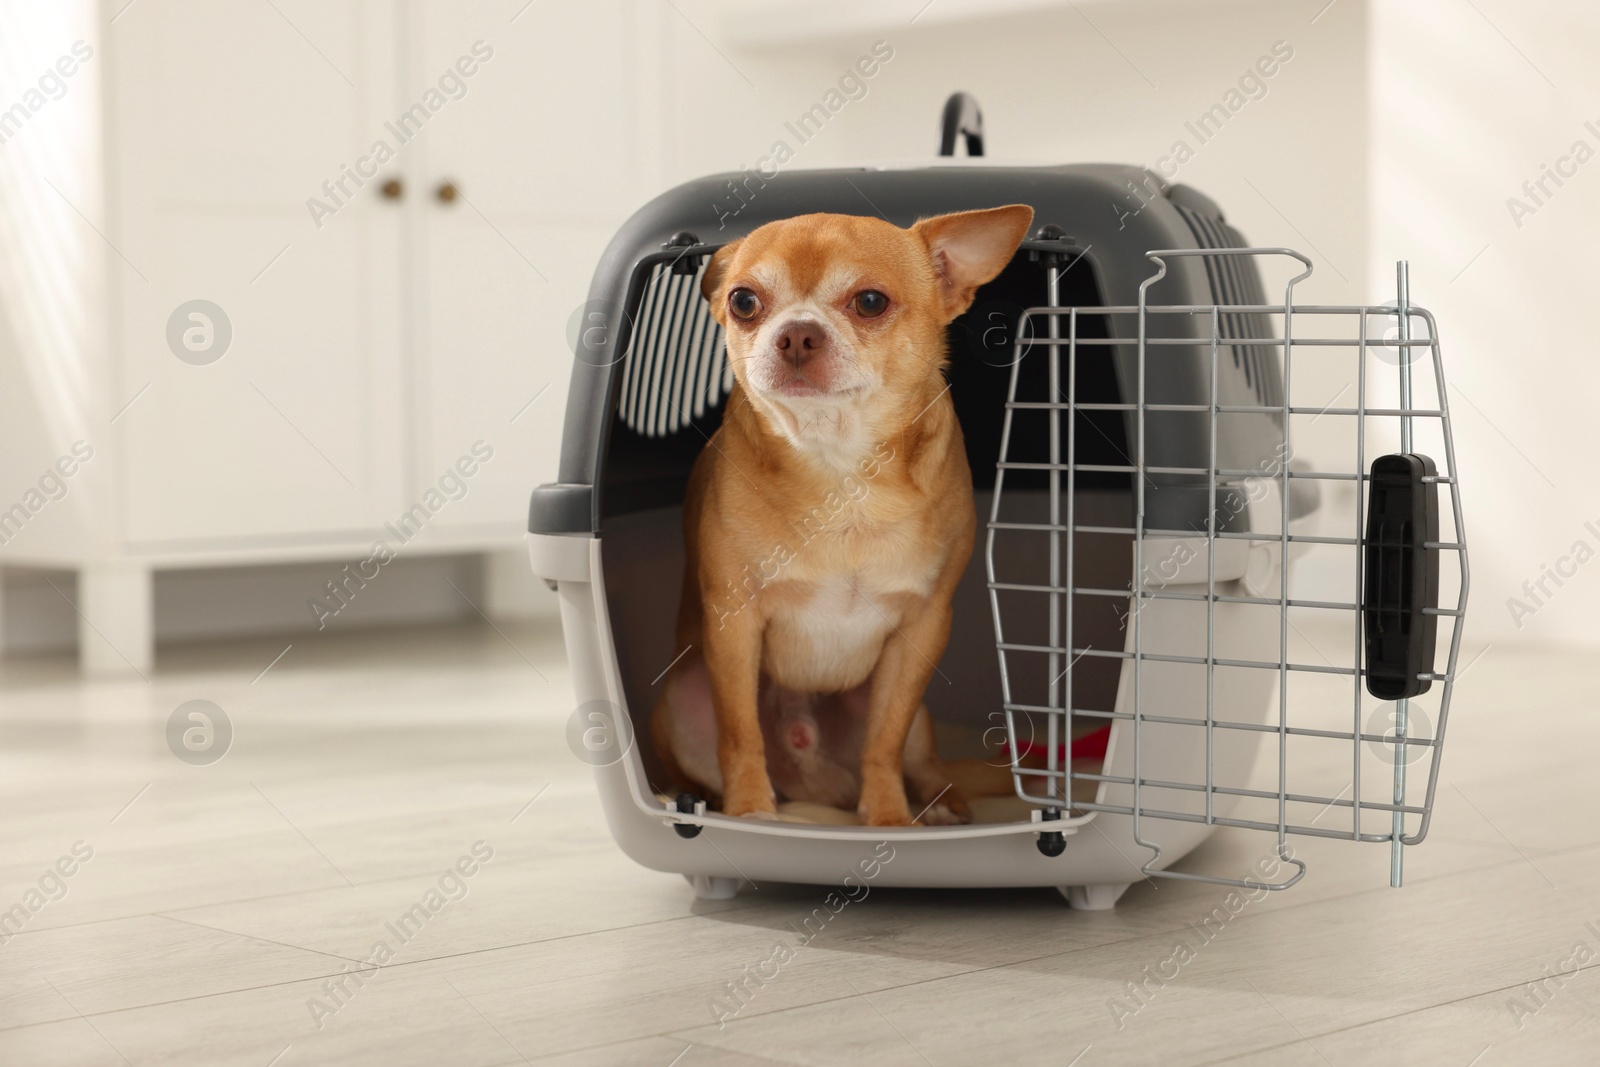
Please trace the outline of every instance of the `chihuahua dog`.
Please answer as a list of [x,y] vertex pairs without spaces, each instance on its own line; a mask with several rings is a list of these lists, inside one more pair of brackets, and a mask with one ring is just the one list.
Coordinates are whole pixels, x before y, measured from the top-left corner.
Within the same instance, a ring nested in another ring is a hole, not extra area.
[[926,823],[969,822],[970,812],[937,755],[923,696],[950,636],[952,595],[973,551],[976,519],[963,439],[945,379],[946,328],[1008,263],[1031,225],[1032,208],[1016,205],[926,218],[906,230],[876,218],[816,214],[770,223],[718,250],[703,275],[702,292],[725,333],[735,379],[722,422],[693,467],[684,505],[686,562],[677,643],[691,648],[670,670],[651,722],[655,745],[675,786],[720,798],[724,814],[774,819],[778,800],[814,802],[857,811],[866,825],[912,825],[908,785]]

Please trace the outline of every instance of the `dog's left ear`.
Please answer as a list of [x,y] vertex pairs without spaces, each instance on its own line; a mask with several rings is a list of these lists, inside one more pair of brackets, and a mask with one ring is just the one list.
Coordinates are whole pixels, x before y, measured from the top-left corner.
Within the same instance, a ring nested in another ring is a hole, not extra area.
[[743,238],[739,238],[721,247],[711,258],[702,276],[700,286],[703,297],[708,301],[713,318],[720,324],[726,327],[726,312],[721,288],[726,278],[729,267]]
[[943,322],[949,323],[969,307],[979,287],[996,277],[1006,266],[1026,235],[1033,218],[1033,209],[1025,205],[1010,206],[942,215],[918,221],[911,229],[926,245],[939,279]]

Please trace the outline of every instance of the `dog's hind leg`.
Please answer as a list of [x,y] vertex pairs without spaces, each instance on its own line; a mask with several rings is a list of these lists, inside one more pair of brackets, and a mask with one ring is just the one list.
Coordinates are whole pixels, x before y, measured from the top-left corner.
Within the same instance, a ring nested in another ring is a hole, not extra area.
[[720,797],[724,788],[717,756],[717,734],[705,664],[697,650],[673,667],[664,683],[662,695],[652,712],[651,729],[655,750],[670,779],[670,790],[695,792],[710,800]]

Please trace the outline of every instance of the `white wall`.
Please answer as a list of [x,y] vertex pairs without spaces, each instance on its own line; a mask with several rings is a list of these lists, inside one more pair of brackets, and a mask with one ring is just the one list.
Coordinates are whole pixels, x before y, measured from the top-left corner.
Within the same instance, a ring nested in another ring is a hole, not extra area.
[[[1600,161],[1585,164],[1538,207],[1521,189],[1580,140],[1600,153],[1600,77],[1593,59],[1600,47],[1600,7],[1575,0],[1532,3],[1476,0],[1477,9],[1449,0],[1383,0],[1374,9],[1371,61],[1373,75],[1370,269],[1376,272],[1401,254],[1410,257],[1416,299],[1437,313],[1452,386],[1450,394],[1463,474],[1473,572],[1471,633],[1480,640],[1594,641],[1600,638],[1600,562],[1565,566],[1577,574],[1560,587],[1548,579],[1538,605],[1519,588],[1583,543],[1599,552],[1600,511],[1593,435],[1600,374],[1592,325],[1600,269],[1593,252],[1593,235],[1600,230]],[[1517,196],[1538,210],[1517,224],[1506,204]],[[1537,611],[1514,622],[1506,601],[1515,595]]]

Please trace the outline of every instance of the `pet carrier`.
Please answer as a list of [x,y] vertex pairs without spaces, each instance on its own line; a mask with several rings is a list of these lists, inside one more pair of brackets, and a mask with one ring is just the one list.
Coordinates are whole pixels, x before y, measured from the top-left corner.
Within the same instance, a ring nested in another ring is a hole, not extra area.
[[[1467,596],[1466,552],[1439,344],[1431,315],[1410,303],[1402,264],[1396,301],[1364,306],[1301,305],[1294,294],[1312,264],[1293,250],[1249,248],[1210,198],[1135,167],[1107,165],[1020,167],[951,159],[924,166],[713,175],[669,190],[631,217],[603,255],[578,326],[559,481],[534,490],[528,526],[533,570],[558,590],[577,699],[568,740],[595,769],[609,825],[622,850],[646,867],[683,873],[703,896],[731,896],[741,880],[833,884],[891,843],[893,861],[871,863],[875,883],[902,886],[1058,886],[1075,907],[1108,908],[1131,882],[1159,875],[1285,889],[1304,874],[1291,834],[1389,843],[1396,886],[1402,849],[1427,835]],[[1034,207],[1036,232],[950,329],[950,386],[987,530],[956,595],[953,634],[926,697],[944,759],[988,759],[1010,792],[979,804],[972,825],[883,829],[818,820],[760,821],[723,817],[696,798],[665,796],[646,724],[663,674],[683,651],[672,644],[683,565],[682,504],[690,466],[716,429],[733,380],[720,332],[699,292],[700,275],[714,250],[766,222],[812,212],[876,214],[905,227],[921,216],[1021,202]],[[1170,869],[1220,825],[1262,831],[1261,862],[1244,877]],[[960,133],[981,153],[975,106],[947,107],[946,155]],[[1316,471],[1296,455],[1302,441],[1347,460]],[[1268,298],[1263,267],[1291,276]]]

